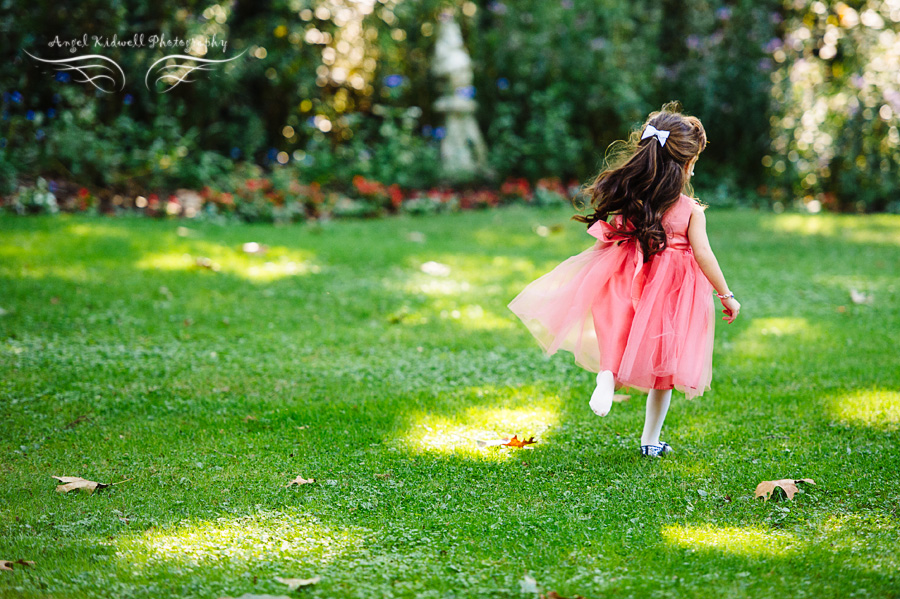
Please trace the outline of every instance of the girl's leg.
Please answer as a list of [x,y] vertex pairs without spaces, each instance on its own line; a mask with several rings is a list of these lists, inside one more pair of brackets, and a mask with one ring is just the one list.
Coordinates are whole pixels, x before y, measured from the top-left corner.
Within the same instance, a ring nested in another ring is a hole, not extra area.
[[590,400],[590,407],[598,416],[606,416],[610,410],[612,404],[616,381],[612,372],[608,370],[598,372],[597,379],[597,385]]
[[662,426],[669,407],[672,393],[672,389],[651,389],[648,394],[646,408],[645,422],[641,440],[641,445],[658,445]]

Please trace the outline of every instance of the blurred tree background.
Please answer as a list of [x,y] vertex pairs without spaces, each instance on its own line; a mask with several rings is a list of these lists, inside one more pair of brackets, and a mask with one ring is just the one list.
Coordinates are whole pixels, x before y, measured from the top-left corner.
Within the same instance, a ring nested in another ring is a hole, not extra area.
[[[348,188],[357,176],[410,189],[438,186],[442,121],[432,107],[438,88],[429,68],[441,13],[453,10],[474,63],[478,118],[496,174],[494,185],[513,177],[585,181],[601,168],[604,150],[666,101],[677,99],[706,125],[710,141],[694,180],[700,196],[711,203],[748,203],[764,198],[780,205],[799,203],[813,209],[899,211],[900,117],[900,0],[870,0],[849,3],[790,0],[677,1],[673,0],[530,0],[478,2],[450,0],[393,0],[145,1],[57,3],[44,0],[0,2],[0,78],[3,95],[0,158],[0,193],[11,193],[18,182],[45,176],[129,193],[199,187],[261,169],[305,183]],[[96,52],[117,61],[127,76],[124,88],[107,94],[27,55],[53,60]],[[177,52],[215,60],[236,59],[214,65],[168,91],[143,77],[156,60]],[[49,42],[97,37],[127,41],[138,35],[207,40],[208,47],[48,47]]]

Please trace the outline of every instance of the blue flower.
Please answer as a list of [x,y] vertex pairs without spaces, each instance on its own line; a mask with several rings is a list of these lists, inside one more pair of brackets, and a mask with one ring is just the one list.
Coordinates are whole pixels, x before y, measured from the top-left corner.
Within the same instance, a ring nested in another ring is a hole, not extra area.
[[232,159],[237,159],[241,156],[241,151],[239,147],[233,147],[232,149],[231,147],[230,155]]
[[475,97],[476,93],[475,87],[470,85],[471,86],[467,86],[456,88],[455,94],[462,97],[473,98]]
[[510,84],[508,79],[504,77],[502,77],[497,79],[497,85],[498,89],[505,90],[509,88]]
[[272,147],[274,148],[270,148],[267,155],[269,160],[274,160],[277,156],[278,152],[277,148]]
[[501,15],[506,14],[507,10],[507,6],[501,2],[494,1],[489,3],[488,9],[493,12]]
[[431,136],[433,132],[433,128],[429,125],[424,125],[422,128],[422,134],[427,137]]
[[716,16],[721,20],[728,20],[731,16],[732,12],[730,7],[724,6],[716,10]]
[[439,140],[443,139],[445,137],[446,133],[445,128],[443,127],[438,127],[434,129],[434,137]]
[[48,109],[46,115],[47,113],[48,118],[53,118],[56,116],[56,112],[55,109],[51,108],[49,109]]
[[315,118],[314,116],[311,116],[306,119],[306,123],[310,126],[312,127],[316,127]]
[[126,94],[123,99],[123,103],[126,105],[131,105],[133,102],[133,96],[130,94]]
[[43,129],[38,129],[35,134],[36,139],[39,140],[43,139],[45,137],[45,133]]
[[17,103],[21,103],[23,99],[23,97],[21,93],[17,91],[13,91],[12,98],[13,102]]
[[67,83],[71,81],[71,74],[64,72],[58,72],[55,76],[55,80],[63,83]]
[[28,110],[26,114],[26,119],[30,121],[34,120],[35,116],[35,112],[32,110]]
[[402,85],[405,80],[405,76],[394,74],[393,75],[389,75],[384,78],[384,83],[387,87],[392,88]]

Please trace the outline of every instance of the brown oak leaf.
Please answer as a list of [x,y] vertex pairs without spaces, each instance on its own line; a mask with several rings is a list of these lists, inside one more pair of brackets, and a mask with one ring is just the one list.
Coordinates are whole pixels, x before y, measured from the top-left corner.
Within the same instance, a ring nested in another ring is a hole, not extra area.
[[51,476],[64,484],[56,486],[56,492],[66,493],[78,489],[83,490],[89,494],[92,494],[94,490],[107,487],[110,485],[109,484],[92,481],[77,477],[71,477]]
[[19,565],[23,566],[34,567],[35,563],[36,562],[21,559],[13,561],[0,560],[0,570],[11,571],[15,568],[11,567],[14,565]]
[[812,484],[816,483],[811,479],[782,479],[773,481],[763,481],[756,487],[755,494],[757,498],[761,497],[766,501],[774,491],[776,487],[782,489],[790,501],[798,490],[796,483],[803,482]]
[[292,591],[303,586],[308,586],[319,582],[321,576],[316,576],[310,579],[294,578],[289,578],[275,577],[275,580],[283,584],[287,585],[289,590]]
[[285,486],[290,487],[296,484],[297,485],[310,484],[315,482],[315,478],[304,479],[299,475],[294,479],[292,480]]

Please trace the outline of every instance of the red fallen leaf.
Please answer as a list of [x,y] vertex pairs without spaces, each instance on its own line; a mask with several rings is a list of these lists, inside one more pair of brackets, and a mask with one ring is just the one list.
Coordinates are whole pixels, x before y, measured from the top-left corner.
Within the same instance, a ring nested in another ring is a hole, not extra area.
[[66,493],[78,489],[83,490],[89,494],[92,494],[95,489],[109,487],[109,484],[108,484],[91,481],[78,477],[69,477],[51,476],[64,484],[56,486],[56,492]]
[[515,434],[511,439],[505,440],[506,442],[501,444],[506,446],[515,447],[523,447],[527,445],[535,443],[533,436],[526,440],[519,440]]
[[755,497],[763,497],[765,502],[769,497],[773,493],[776,487],[782,489],[786,495],[788,500],[792,499],[794,495],[798,490],[796,483],[803,482],[814,484],[816,483],[811,479],[782,479],[773,481],[762,481],[756,488],[755,493]]
[[484,440],[476,439],[476,442],[479,447],[500,446],[521,447],[535,443],[534,436],[527,440],[519,440],[515,434],[511,439],[507,438],[492,440]]
[[20,559],[14,561],[0,560],[0,570],[13,571],[13,565],[18,565],[31,567],[35,567],[35,562]]
[[300,476],[298,476],[292,480],[286,485],[288,488],[296,484],[297,485],[310,484],[315,482],[315,478],[304,479]]

